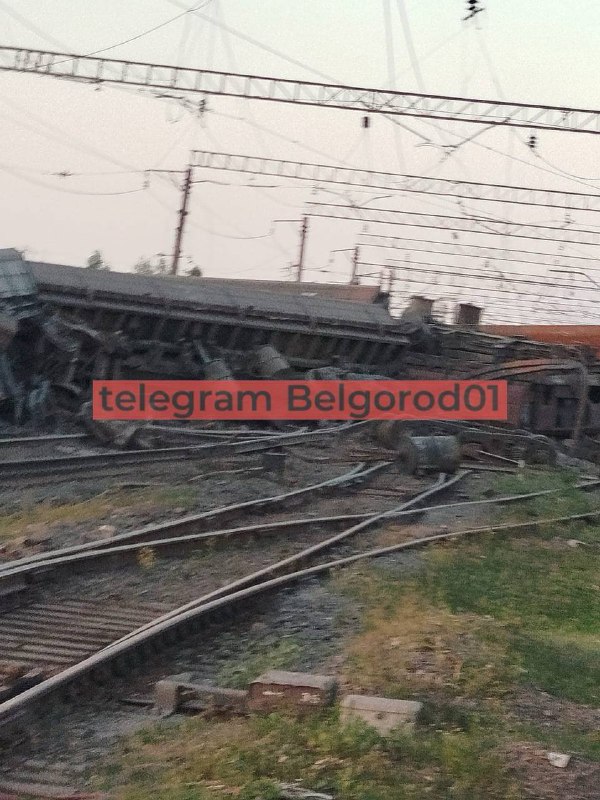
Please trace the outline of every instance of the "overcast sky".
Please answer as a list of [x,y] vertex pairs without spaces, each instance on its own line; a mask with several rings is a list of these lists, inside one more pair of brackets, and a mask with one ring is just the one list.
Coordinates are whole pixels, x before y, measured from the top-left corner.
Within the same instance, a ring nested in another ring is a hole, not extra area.
[[[530,132],[504,128],[485,131],[451,155],[443,147],[476,133],[480,127],[403,118],[410,131],[374,114],[366,131],[358,113],[211,97],[202,119],[173,102],[143,96],[130,89],[103,88],[0,72],[0,168],[2,172],[0,246],[26,248],[30,258],[79,265],[98,247],[114,269],[129,270],[138,257],[172,252],[181,177],[152,175],[147,186],[145,169],[183,170],[193,148],[456,178],[592,192],[600,186],[600,136],[538,132],[537,154],[525,146]],[[108,51],[106,56],[319,81],[318,73],[350,85],[392,87],[405,90],[597,109],[600,0],[481,0],[484,11],[465,24],[466,0],[272,0],[205,0],[204,7],[136,40]],[[207,276],[282,277],[297,258],[300,219],[309,200],[343,203],[347,200],[309,184],[254,179],[245,174],[195,171],[195,179],[222,182],[195,184],[184,246],[185,264],[198,264]],[[51,0],[0,0],[1,44],[87,53],[111,46],[164,23],[202,0]],[[364,232],[456,242],[444,232],[312,218],[308,243],[306,279],[345,280],[349,273],[349,252]],[[568,256],[597,257],[597,248],[463,234],[459,242],[543,251],[561,269],[582,269],[592,276],[548,275],[547,268],[532,268],[535,275],[559,282],[590,285],[589,293],[552,288],[531,295],[550,296],[557,311],[568,300],[582,298],[578,311],[585,322],[594,316],[593,262],[577,262]],[[350,192],[353,202],[442,214],[486,213],[496,218],[600,229],[600,215],[573,211],[569,222],[561,210],[483,204],[460,210],[453,199],[402,197],[373,201],[369,193]],[[524,313],[523,296],[509,294],[499,272],[525,271],[521,264],[471,260],[467,268],[496,270],[498,282],[477,283],[436,278],[434,296],[455,298],[462,292],[494,304],[497,319],[508,318],[512,306]],[[384,265],[389,257],[412,259],[408,253],[361,247],[361,261]],[[397,273],[402,292],[427,291],[417,281],[430,279],[414,268]],[[468,263],[456,257],[430,261],[454,267]],[[379,274],[379,267],[364,267],[364,274]],[[76,174],[66,179],[52,174],[64,171]],[[538,310],[553,319],[549,307]]]

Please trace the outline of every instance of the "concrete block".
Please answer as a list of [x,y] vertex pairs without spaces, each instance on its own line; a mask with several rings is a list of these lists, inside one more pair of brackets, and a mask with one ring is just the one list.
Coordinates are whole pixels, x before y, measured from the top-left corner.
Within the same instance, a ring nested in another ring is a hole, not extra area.
[[181,701],[181,684],[170,680],[163,680],[156,683],[154,689],[154,707],[157,713],[166,716],[177,712]]
[[285,709],[308,710],[328,706],[333,702],[337,688],[337,682],[335,678],[328,676],[273,670],[263,674],[250,684],[248,695],[248,706],[249,710],[269,713],[276,710]]
[[567,754],[552,752],[548,752],[547,757],[548,761],[554,766],[563,769],[567,767],[571,759],[571,755]]
[[374,696],[348,695],[341,701],[341,722],[347,722],[359,718],[377,730],[380,734],[385,735],[395,728],[402,727],[409,730],[413,728],[417,717],[422,707],[420,702],[386,698]]
[[218,687],[207,684],[189,684],[184,687],[186,696],[182,704],[182,709],[190,711],[202,711],[206,710],[218,712],[245,713],[247,703],[247,691]]
[[223,688],[205,684],[197,684],[189,682],[183,682],[176,677],[155,683],[154,696],[154,707],[157,713],[165,716],[182,711],[202,711],[207,710],[238,713],[244,713],[246,709],[246,702],[247,692],[243,691]]

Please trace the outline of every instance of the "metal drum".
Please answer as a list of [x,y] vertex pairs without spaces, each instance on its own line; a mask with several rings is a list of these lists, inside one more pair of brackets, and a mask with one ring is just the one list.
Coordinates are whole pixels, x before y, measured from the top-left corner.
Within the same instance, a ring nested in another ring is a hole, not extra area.
[[206,363],[204,367],[205,379],[208,380],[229,380],[233,379],[233,375],[226,362],[222,359],[215,359]]
[[290,370],[290,364],[272,345],[264,345],[259,347],[254,351],[255,365],[255,370],[259,377],[266,379],[272,378],[284,372]]
[[398,455],[398,461],[402,471],[411,474],[418,472],[431,471],[449,473],[455,472],[459,466],[461,455],[459,440],[453,436],[420,436],[420,437],[404,435],[399,437],[396,448]]

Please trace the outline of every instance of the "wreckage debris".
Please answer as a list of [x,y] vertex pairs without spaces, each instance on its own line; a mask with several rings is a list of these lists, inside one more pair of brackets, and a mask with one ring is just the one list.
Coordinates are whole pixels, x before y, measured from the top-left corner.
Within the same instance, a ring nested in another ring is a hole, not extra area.
[[490,429],[463,425],[459,431],[419,429],[418,435],[458,435],[462,452],[482,451],[530,462],[553,463],[556,454],[554,444],[545,438],[533,440],[527,431],[568,440],[576,433],[588,455],[600,450],[593,437],[600,429],[600,364],[591,350],[487,334],[477,328],[480,309],[474,306],[459,314],[456,326],[437,324],[432,303],[425,298],[413,298],[401,319],[391,316],[384,304],[342,300],[329,296],[275,293],[244,282],[133,275],[27,261],[15,250],[0,250],[0,421],[47,430],[76,424],[93,433],[98,440],[113,446],[153,447],[153,437],[142,426],[124,427],[91,426],[88,407],[93,379],[254,379],[293,378],[347,380],[364,378],[425,379],[503,378],[509,381],[509,427]]

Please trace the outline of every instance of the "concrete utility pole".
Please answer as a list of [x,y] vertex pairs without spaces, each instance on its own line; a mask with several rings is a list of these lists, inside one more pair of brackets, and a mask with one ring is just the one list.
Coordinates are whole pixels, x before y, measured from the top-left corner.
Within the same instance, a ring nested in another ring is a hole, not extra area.
[[182,203],[179,212],[179,220],[176,234],[171,271],[171,275],[177,275],[181,252],[185,223],[188,212],[188,206],[192,183],[193,167],[190,163],[186,171],[184,181],[182,188]]
[[358,276],[359,254],[359,248],[358,246],[354,248],[352,264],[352,271],[350,283],[355,285],[359,283]]
[[308,230],[309,219],[306,215],[303,219],[301,232],[300,249],[297,267],[297,274],[296,281],[301,283],[303,274],[305,249]]

